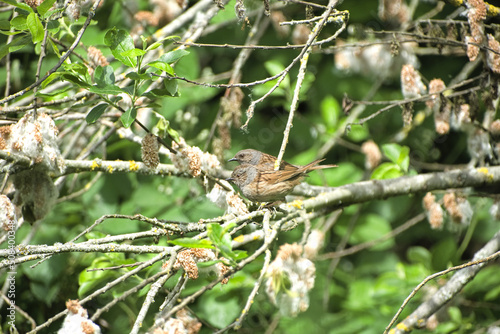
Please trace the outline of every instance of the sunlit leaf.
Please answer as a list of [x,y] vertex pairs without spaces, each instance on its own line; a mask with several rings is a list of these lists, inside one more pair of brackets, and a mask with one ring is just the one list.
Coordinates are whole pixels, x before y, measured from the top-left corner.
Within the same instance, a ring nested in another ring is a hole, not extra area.
[[43,17],[44,17],[47,12],[51,9],[56,0],[44,0],[44,1],[40,3],[40,5],[36,8],[38,13]]
[[42,41],[44,37],[44,29],[42,24],[37,14],[33,13],[30,13],[27,18],[26,21],[27,26],[32,36],[32,41],[33,43],[37,43]]
[[340,106],[338,102],[335,98],[331,96],[326,96],[321,102],[320,110],[324,124],[327,128],[328,131],[332,132],[336,129],[338,125],[338,121],[340,114]]
[[140,73],[134,72],[128,72],[125,76],[130,79],[138,81],[141,80],[146,80],[151,78],[150,74],[146,73],[138,74]]
[[88,89],[89,91],[97,94],[107,94],[116,95],[120,94],[124,92],[124,90],[118,86],[114,85],[107,85],[109,86],[101,87],[94,86],[88,87]]
[[28,29],[27,22],[27,17],[22,15],[19,15],[15,17],[10,21],[10,25],[13,29],[18,30],[26,30]]
[[175,73],[173,69],[169,63],[161,61],[153,61],[147,64],[150,66],[159,69],[173,76]]
[[121,116],[121,120],[124,127],[126,128],[130,127],[135,120],[137,116],[137,110],[135,107],[131,107],[124,113]]
[[393,143],[382,145],[382,150],[384,154],[390,160],[394,163],[398,165],[404,172],[408,172],[409,162],[409,149],[407,146],[403,146]]
[[124,57],[135,57],[142,56],[146,53],[145,51],[140,49],[135,48],[133,49],[121,52],[121,55]]
[[168,242],[175,245],[184,247],[189,248],[205,248],[214,249],[214,247],[211,241],[206,239],[202,240],[198,240],[190,238],[180,238],[172,240],[168,240]]
[[177,131],[171,128],[170,123],[169,121],[161,117],[156,126],[158,128],[159,134],[159,135],[163,137],[167,134],[171,136],[175,142],[179,142],[180,140],[180,136]]
[[383,163],[376,168],[373,172],[371,176],[371,179],[379,179],[377,180],[385,179],[389,179],[399,177],[403,175],[403,173],[398,165],[393,163],[388,162],[384,163]]
[[178,91],[178,85],[177,80],[173,79],[164,79],[164,86],[167,91],[170,95],[171,96],[179,96]]
[[114,72],[112,67],[108,65],[108,66],[103,67],[99,66],[95,69],[94,74],[94,80],[96,83],[98,88],[99,87],[103,87],[107,86],[112,85],[115,83],[115,77]]
[[150,51],[155,49],[163,45],[163,43],[167,42],[171,42],[175,39],[180,39],[180,37],[178,36],[169,36],[161,40],[155,42],[146,48],[146,51]]
[[65,80],[70,82],[82,88],[89,88],[90,86],[91,85],[87,83],[77,76],[70,73],[64,72],[61,75],[61,77]]
[[132,38],[127,31],[115,28],[111,28],[106,34],[104,38],[104,43],[109,46],[114,57],[125,65],[131,67],[135,67],[137,64],[137,58],[124,56],[122,54],[126,51],[135,49],[134,43]]
[[33,13],[33,9],[28,5],[26,3],[15,1],[17,0],[2,0],[2,2],[6,3],[21,9],[28,11],[28,12]]
[[189,54],[190,52],[184,49],[178,49],[176,50],[170,51],[158,58],[158,61],[163,62],[170,64],[174,63],[175,62],[185,56]]

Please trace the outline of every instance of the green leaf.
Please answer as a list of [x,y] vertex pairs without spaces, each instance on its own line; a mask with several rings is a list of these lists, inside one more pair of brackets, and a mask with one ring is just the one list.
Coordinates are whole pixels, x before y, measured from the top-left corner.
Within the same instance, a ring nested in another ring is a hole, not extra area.
[[68,71],[69,72],[73,72],[83,77],[85,77],[89,75],[88,73],[88,69],[83,63],[75,62],[73,63],[67,64],[67,63],[63,65],[64,69]]
[[[96,122],[99,118],[102,115],[109,105],[106,103],[101,103],[96,106],[95,106],[88,112],[86,116],[86,120],[88,124],[92,124]],[[94,100],[92,104],[96,102]]]
[[152,44],[146,48],[146,51],[150,51],[155,49],[161,46],[162,46],[165,41],[172,41],[175,39],[180,39],[180,36],[169,36],[165,38]]
[[27,22],[27,17],[22,15],[18,15],[18,16],[13,18],[10,22],[11,29],[12,28],[16,30],[26,30],[28,29]]
[[56,34],[60,29],[60,22],[58,21],[56,21],[52,20],[54,21],[49,21],[47,25],[47,30],[53,34]]
[[183,57],[189,54],[190,52],[184,49],[179,49],[171,51],[170,51],[160,57],[157,61],[164,62],[170,64],[171,64],[177,61]]
[[141,96],[145,96],[151,99],[159,98],[160,97],[172,96],[174,97],[179,95],[172,95],[170,91],[166,89],[154,89],[143,93]]
[[410,150],[409,147],[405,146],[403,146],[399,157],[397,163],[405,173],[408,172],[409,165],[410,159],[409,154]]
[[179,96],[178,91],[178,84],[176,79],[164,79],[164,86],[166,90],[169,94],[170,96],[175,97]]
[[[280,62],[273,60],[264,63],[264,65],[267,71],[273,76],[278,74],[284,71],[285,68]],[[290,79],[288,75],[287,75],[281,83],[281,87],[287,90],[290,86]],[[274,85],[275,83],[273,80],[272,84]]]
[[61,72],[55,72],[50,75],[42,82],[41,87],[44,88],[54,80],[60,78],[61,76]]
[[373,172],[371,176],[371,179],[379,179],[377,180],[395,178],[399,177],[403,175],[403,173],[398,165],[393,163],[385,162],[387,163],[383,163],[376,168]]
[[2,2],[9,4],[16,7],[27,11],[31,13],[33,13],[33,9],[28,5],[25,3],[18,2],[15,0],[2,0]]
[[88,83],[82,80],[82,79],[75,75],[71,74],[67,72],[63,72],[61,75],[61,77],[65,80],[70,82],[82,88],[87,88],[91,87]]
[[431,250],[432,256],[432,269],[442,270],[448,267],[451,264],[449,263],[457,260],[457,244],[455,238],[454,240],[452,236],[440,239],[438,243],[432,246]]
[[207,225],[207,235],[210,239],[216,245],[220,245],[221,243],[222,238],[223,234],[225,234],[221,225],[214,223],[212,223]]
[[39,91],[37,91],[36,95],[37,97],[48,98],[52,98],[61,94],[63,94],[68,91],[73,89],[75,88],[68,85],[66,87],[52,91],[43,93]]
[[416,263],[420,263],[425,266],[427,266],[431,263],[432,255],[427,248],[419,246],[412,246],[414,247],[410,247],[407,251],[407,257],[410,262]]
[[212,260],[214,261],[198,262],[196,264],[198,268],[208,268],[213,266],[218,263],[220,263],[223,261],[221,260]]
[[247,251],[238,250],[234,250],[233,252],[234,256],[233,259],[236,260],[241,260],[248,257],[248,255]]
[[161,42],[156,42],[150,45],[150,46],[146,48],[146,51],[150,51],[155,49],[161,46],[162,46],[163,43]]
[[108,107],[108,104],[104,103],[100,103],[102,104],[99,104],[90,110],[86,117],[86,121],[88,124],[92,124],[96,122]]
[[158,61],[153,61],[147,64],[150,66],[161,70],[173,76],[175,73],[172,67],[166,62],[159,61],[157,60]]
[[459,308],[455,306],[450,306],[448,309],[448,314],[449,314],[452,321],[458,324],[460,324],[464,321],[462,321],[462,316],[461,312]]
[[393,143],[389,144],[386,144],[381,147],[383,152],[386,157],[394,163],[397,164],[401,152],[402,146],[399,145],[394,143]]
[[175,245],[184,247],[189,248],[205,248],[214,249],[214,247],[211,241],[209,240],[204,239],[202,240],[198,240],[190,238],[179,238],[172,240],[168,240],[168,242]]
[[57,1],[55,0],[44,0],[37,8],[38,13],[43,17],[44,17],[47,12],[52,8],[52,5]]
[[335,131],[337,127],[340,114],[340,106],[338,102],[335,98],[331,96],[326,96],[321,102],[320,108],[324,124],[327,128],[327,132],[331,132]]
[[[106,270],[88,271],[85,269],[81,271],[78,278],[79,288],[78,293],[80,298],[99,286],[103,286],[107,282],[112,279],[117,277],[130,269],[124,268],[117,270]],[[125,259],[123,254],[106,254],[95,259],[87,269],[104,268],[126,264],[130,264],[135,261],[131,259]]]
[[145,51],[140,49],[135,48],[133,49],[121,52],[121,55],[124,57],[135,57],[142,56],[146,53]]
[[115,28],[111,28],[106,34],[104,38],[104,43],[110,48],[113,55],[117,60],[121,62],[125,65],[129,67],[135,67],[137,64],[137,58],[124,56],[121,54],[127,51],[135,49],[132,37],[128,33],[127,31]]
[[[61,56],[61,54],[59,50],[58,46],[52,39],[48,39],[48,41],[49,43],[52,48],[52,49],[57,56],[58,57],[60,58]],[[56,32],[52,32],[50,33],[54,33]]]
[[126,128],[130,127],[135,120],[137,116],[137,109],[134,107],[130,108],[126,111],[126,112],[121,115],[121,120],[124,127]]
[[138,81],[141,80],[146,80],[151,79],[151,78],[150,74],[146,73],[144,73],[140,74],[134,71],[126,74],[126,77],[132,80]]
[[387,157],[394,163],[400,167],[402,171],[407,172],[409,165],[409,148],[406,146],[402,146],[394,143],[382,145],[382,150]]
[[[356,125],[352,125],[349,130],[347,134],[347,137],[351,140],[358,142],[364,141],[369,135],[369,133],[367,127],[363,126]],[[343,119],[342,125],[346,124],[346,119]]]
[[[387,234],[392,230],[389,221],[383,217],[379,215],[375,214],[367,214],[361,216],[358,221],[356,227],[352,233],[349,239],[351,243],[355,244],[359,244],[365,242],[371,241],[379,238]],[[383,242],[377,244],[370,249],[374,250],[384,250],[394,245],[394,239],[391,238]]]
[[158,128],[159,134],[162,138],[163,137],[167,134],[172,137],[172,138],[175,142],[179,142],[180,141],[180,137],[178,133],[178,132],[171,128],[169,121],[161,117],[156,126]]
[[9,20],[1,19],[0,20],[0,30],[6,30],[6,31],[10,29],[11,25],[10,21]]
[[500,286],[495,286],[494,284],[490,290],[489,288],[487,292],[485,295],[484,299],[488,301],[493,301],[499,297],[500,295]]
[[8,36],[12,36],[17,35],[23,33],[20,31],[12,31],[4,30],[0,30],[0,34]]
[[123,93],[124,91],[123,89],[115,85],[107,85],[109,86],[101,87],[94,86],[88,87],[88,89],[89,91],[100,95],[104,94],[117,95]]
[[115,82],[115,78],[113,68],[109,65],[108,65],[104,67],[99,66],[95,69],[94,76],[94,80],[96,83],[98,88],[99,87],[106,87],[104,86],[114,85]]
[[31,40],[29,36],[27,35],[22,35],[22,36],[15,38],[12,42],[7,45],[2,45],[0,51],[0,59],[7,55],[10,52],[14,52],[21,49],[26,46],[26,45],[31,44]]
[[32,12],[28,16],[26,20],[26,23],[29,30],[32,36],[32,41],[33,43],[37,43],[42,41],[44,37],[44,29],[42,24],[37,14],[36,14]]
[[9,52],[14,52],[19,49],[20,49],[26,45],[30,42],[30,38],[27,36],[22,36],[15,38],[10,44],[6,45],[0,45],[0,59],[1,59],[6,56]]
[[227,233],[229,229],[234,227],[236,225],[232,224],[223,229],[221,225],[214,223],[207,225],[207,235],[213,243],[220,251],[223,256],[231,260],[234,260],[238,258],[244,258],[246,254],[237,254],[232,251],[232,241],[231,237],[229,233]]

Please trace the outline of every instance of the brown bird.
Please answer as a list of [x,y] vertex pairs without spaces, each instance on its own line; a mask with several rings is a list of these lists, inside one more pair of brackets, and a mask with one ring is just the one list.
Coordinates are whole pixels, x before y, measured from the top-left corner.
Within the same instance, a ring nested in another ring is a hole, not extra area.
[[[277,158],[271,155],[257,150],[251,149],[245,149],[236,153],[234,157],[227,161],[236,161],[240,164],[244,164],[244,163],[256,166],[258,165],[260,169],[265,170],[274,170]],[[280,170],[295,170],[299,167],[282,160],[280,164]]]
[[244,163],[236,167],[232,173],[231,177],[227,180],[238,186],[245,197],[252,201],[259,202],[271,202],[281,200],[293,190],[303,179],[310,172],[316,169],[336,167],[335,165],[328,165],[318,166],[317,164],[324,160],[316,160],[304,166],[286,165],[288,169],[278,170],[268,169],[268,166],[264,164],[264,168],[259,168],[263,165],[253,165]]
[[[248,164],[256,166],[261,170],[266,170],[273,171],[275,168],[276,157],[266,153],[257,150],[251,149],[247,149],[237,152],[233,158],[227,161],[236,161],[241,164]],[[305,166],[295,165],[289,163],[283,160],[281,161],[279,170],[292,171],[296,171],[303,167],[309,166],[309,171],[328,168],[337,167],[337,165],[316,165],[321,162],[325,159],[320,159],[312,162]]]

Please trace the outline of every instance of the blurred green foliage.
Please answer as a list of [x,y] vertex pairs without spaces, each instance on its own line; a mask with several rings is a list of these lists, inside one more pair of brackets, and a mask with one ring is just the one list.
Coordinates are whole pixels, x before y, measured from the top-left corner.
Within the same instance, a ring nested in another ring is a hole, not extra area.
[[[261,333],[276,325],[275,333],[381,333],[412,289],[428,275],[469,259],[499,228],[488,212],[492,200],[473,196],[469,201],[475,211],[470,226],[432,230],[425,220],[404,233],[359,253],[341,258],[333,272],[332,260],[316,261],[316,283],[310,294],[310,308],[295,318],[280,317],[261,288],[239,333]],[[311,55],[285,157],[292,164],[305,164],[317,158],[318,151],[338,135],[341,139],[324,155],[325,163],[339,164],[338,168],[311,173],[307,183],[334,187],[369,179],[381,179],[429,171],[411,163],[413,159],[427,163],[464,164],[469,161],[464,133],[455,131],[441,137],[434,131],[432,117],[426,117],[420,126],[412,128],[402,140],[395,140],[403,125],[400,109],[392,109],[362,125],[354,124],[344,133],[347,117],[341,107],[344,94],[355,100],[362,100],[376,83],[374,78],[344,72],[335,67],[332,54],[316,49]],[[205,189],[199,180],[166,176],[108,174],[102,176],[81,196],[58,204],[37,229],[31,244],[53,244],[70,240],[104,214],[137,214],[175,221],[191,222],[221,216],[223,212],[207,199]],[[65,300],[81,298],[128,270],[87,272],[86,268],[102,268],[148,260],[152,255],[71,253],[57,255],[33,268],[29,262],[18,267],[16,304],[40,323],[64,309]],[[90,123],[96,122],[113,102],[106,93],[119,94],[118,90],[98,93],[104,88],[115,89],[114,70],[124,63],[135,73],[127,76],[139,85],[150,79],[138,65],[148,49],[135,45],[129,35],[131,24],[126,1],[105,1],[81,41],[84,46],[95,46],[117,59],[108,66],[97,68],[92,79],[80,61],[67,64],[51,80],[62,79],[101,95],[103,104],[95,104],[86,119]],[[189,144],[205,148],[224,90],[175,81],[175,86],[166,86],[155,92],[155,114],[147,125],[152,127],[160,120],[168,121],[165,129],[178,140],[180,135]],[[422,211],[422,194],[408,194],[401,197],[346,207],[334,227],[326,232],[324,252],[333,252],[345,237],[351,247],[381,237]],[[500,317],[499,266],[491,265],[483,270],[441,314],[440,323],[433,333],[469,333],[487,326]],[[279,152],[297,74],[295,66],[278,90],[258,106],[246,133],[235,127],[230,128],[231,146],[221,158],[228,160],[238,150],[251,147],[275,155]],[[190,306],[199,318],[213,327],[222,328],[238,318],[262,266],[263,258],[259,258],[224,284],[206,292]],[[193,48],[171,51],[149,64],[155,73],[164,72],[193,80],[229,71],[239,51],[228,48]],[[241,83],[258,80],[279,72],[296,56],[297,50],[254,50],[243,68]],[[361,40],[370,30],[393,29],[377,17],[377,1],[343,1],[340,10],[349,10],[351,31],[341,34],[342,39]],[[27,44],[21,48],[11,44],[11,92],[19,91],[33,81],[38,58],[36,46],[18,38],[16,43]],[[236,21],[232,1],[210,23],[225,25],[198,40],[204,43],[243,44],[250,27]],[[102,315],[103,333],[125,333],[129,331],[140,309],[144,296],[144,291],[138,296],[130,297]],[[459,73],[468,61],[465,57],[435,55],[419,56],[421,74],[425,79],[441,78],[445,81]],[[107,140],[106,159],[141,160],[140,146],[114,135]],[[108,220],[85,238],[147,230],[151,227],[141,221]],[[20,4],[16,28],[29,30],[31,43],[41,43],[44,28],[33,11]],[[116,296],[159,270],[157,265],[129,280],[112,293],[105,294],[85,305],[90,314]],[[370,138],[382,148],[385,160],[372,172],[365,171],[360,145]],[[387,79],[375,93],[373,100],[402,99],[399,79]],[[239,257],[230,247],[230,236],[217,225],[211,232],[211,243],[223,254]],[[68,45],[86,17],[73,21],[66,20],[67,27],[49,26],[60,41]],[[445,281],[445,277],[430,282],[407,307],[400,319],[406,316]],[[276,81],[270,81],[254,88],[243,88],[243,112],[249,103],[265,94]],[[272,249],[274,255],[281,244],[300,241],[304,225],[281,234]],[[259,43],[267,45],[282,45],[292,41],[269,27]],[[95,175],[83,174],[61,190],[61,197],[87,185]],[[53,44],[42,65],[42,73],[53,67],[63,49]],[[290,3],[282,10],[288,18],[304,19],[304,7]],[[151,309],[156,310],[179,276],[179,272],[156,297]],[[196,291],[209,280],[189,281],[182,297]],[[137,110],[130,108],[122,119],[123,125],[132,127]],[[432,2],[418,2],[416,17],[434,8]],[[32,227],[25,224],[16,234],[19,243],[29,234]],[[40,95],[44,100],[57,100],[69,94],[62,89],[52,96]],[[169,245],[168,240],[141,240],[130,243]],[[455,8],[447,4],[437,18],[446,18]],[[6,70],[0,67],[0,90],[5,90]],[[17,328],[23,333],[30,327],[20,315]],[[240,250],[250,255],[259,246],[252,243]],[[367,106],[360,118],[377,111],[379,106]],[[137,8],[149,9],[148,1],[137,1]],[[326,26],[321,36],[331,35],[336,29]],[[415,114],[424,110],[426,105],[415,103]],[[0,22],[8,21],[11,14],[3,11]],[[147,328],[154,322],[151,315],[142,328]],[[85,55],[85,47],[79,46],[75,52]],[[241,233],[249,233],[255,227],[246,227]],[[313,225],[325,222],[322,218],[313,221]],[[1,43],[6,44],[7,36],[0,36]],[[205,325],[201,333],[212,332]],[[249,8],[261,5],[250,1]],[[62,322],[57,320],[51,332]],[[244,112],[240,118],[243,123],[246,119]],[[144,93],[138,89],[135,98]]]

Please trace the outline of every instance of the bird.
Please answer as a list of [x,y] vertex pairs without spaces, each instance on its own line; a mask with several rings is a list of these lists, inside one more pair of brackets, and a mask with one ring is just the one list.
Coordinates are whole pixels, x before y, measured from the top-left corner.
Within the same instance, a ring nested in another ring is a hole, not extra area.
[[[227,161],[236,161],[241,164],[249,164],[254,166],[258,166],[259,170],[268,170],[270,171],[275,170],[275,163],[277,159],[276,157],[266,153],[253,149],[244,149],[237,152],[235,156]],[[320,159],[314,161],[306,166],[310,166],[310,171],[314,170],[337,167],[337,165],[317,165],[326,159]],[[294,165],[282,160],[280,164],[279,170],[291,171],[295,171],[305,166],[295,165]]]
[[[228,160],[229,162],[236,161],[241,164],[246,163],[252,165],[259,165],[259,169],[270,170],[274,170],[277,158],[269,154],[253,149],[245,149],[238,152],[233,158]],[[280,164],[280,170],[295,170],[299,167],[282,160]]]
[[[273,166],[276,158],[268,154],[253,150],[244,150],[243,154],[239,155],[241,151],[230,161],[236,161],[240,162],[245,160],[259,162],[255,165],[244,162],[233,170],[231,177],[226,180],[238,186],[244,196],[250,200],[256,202],[273,202],[282,200],[306,177],[308,173],[314,170],[319,169],[336,167],[336,165],[317,165],[325,159],[316,160],[304,166],[298,166],[287,163],[283,165],[283,169],[275,170],[269,167],[269,163]],[[267,160],[261,161],[262,157]],[[239,160],[236,159],[243,158]]]

